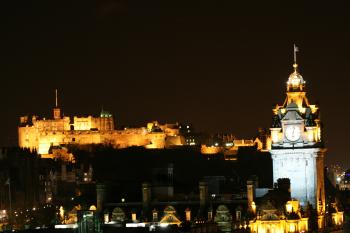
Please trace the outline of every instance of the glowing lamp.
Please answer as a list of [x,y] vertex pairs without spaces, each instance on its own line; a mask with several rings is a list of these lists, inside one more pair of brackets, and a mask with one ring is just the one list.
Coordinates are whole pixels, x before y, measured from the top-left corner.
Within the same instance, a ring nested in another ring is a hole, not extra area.
[[107,213],[105,214],[104,215],[104,223],[108,223],[109,221],[109,214]]
[[286,209],[287,213],[291,213],[293,209],[293,208],[292,204],[288,202],[286,205]]
[[251,205],[252,210],[255,214],[256,210],[256,206],[255,202],[252,202]]
[[136,213],[132,213],[132,221],[135,222],[137,221],[137,217]]

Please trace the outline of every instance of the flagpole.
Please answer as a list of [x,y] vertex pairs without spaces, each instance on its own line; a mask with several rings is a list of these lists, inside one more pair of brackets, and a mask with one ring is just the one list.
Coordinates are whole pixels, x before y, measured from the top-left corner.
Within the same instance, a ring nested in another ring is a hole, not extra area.
[[58,108],[58,92],[56,88],[55,91],[55,107]]
[[9,193],[9,214],[8,214],[10,226],[11,226],[12,216],[12,205],[11,190],[11,181],[9,177],[8,181]]
[[294,72],[297,72],[297,66],[298,68],[297,61],[297,57],[296,53],[299,52],[299,48],[294,44],[294,49],[293,47],[294,53],[294,65],[293,63]]
[[293,51],[294,49],[294,64],[296,64],[296,56],[297,48],[295,44],[294,45],[293,49],[294,47]]

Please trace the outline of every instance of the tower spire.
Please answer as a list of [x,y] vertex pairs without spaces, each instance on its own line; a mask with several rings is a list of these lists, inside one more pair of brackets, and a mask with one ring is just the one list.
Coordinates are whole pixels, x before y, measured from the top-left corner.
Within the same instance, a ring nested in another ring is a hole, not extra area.
[[299,48],[294,44],[293,45],[293,55],[294,61],[293,66],[294,70],[290,75],[287,82],[287,91],[292,91],[290,90],[296,91],[300,90],[299,91],[303,90],[304,86],[305,86],[305,82],[302,77],[299,73],[298,71],[297,56],[297,52],[299,52]]
[[59,90],[55,89],[55,106],[57,109],[58,105],[58,91]]
[[297,52],[299,52],[299,48],[294,44],[293,45],[294,62],[293,66],[295,73],[297,70],[298,65],[297,62]]

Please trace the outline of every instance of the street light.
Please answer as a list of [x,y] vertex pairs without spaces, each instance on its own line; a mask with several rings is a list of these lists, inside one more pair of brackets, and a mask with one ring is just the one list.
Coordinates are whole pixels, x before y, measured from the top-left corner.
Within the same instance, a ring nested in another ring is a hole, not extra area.
[[9,189],[8,191],[9,193],[9,213],[8,218],[9,216],[9,221],[11,229],[12,229],[11,225],[12,215],[12,206],[11,191],[11,186],[10,177],[8,177],[7,182],[6,180],[5,185],[8,185]]

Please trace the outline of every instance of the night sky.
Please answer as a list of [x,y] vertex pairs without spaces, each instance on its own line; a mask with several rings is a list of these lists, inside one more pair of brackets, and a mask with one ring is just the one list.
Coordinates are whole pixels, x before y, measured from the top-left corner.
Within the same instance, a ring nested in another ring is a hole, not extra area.
[[296,1],[203,1],[141,0],[51,1],[2,1],[0,8],[1,29],[0,44],[1,109],[0,122],[0,145],[16,145],[18,119],[20,115],[35,114],[45,117],[51,116],[51,111],[54,104],[54,89],[59,88],[60,104],[65,115],[77,115],[98,114],[102,107],[114,114],[118,125],[142,125],[151,120],[163,122],[191,122],[199,132],[231,132],[241,139],[255,136],[258,127],[270,127],[273,103],[284,103],[287,76],[292,72],[293,42],[299,47],[298,61],[301,73],[306,81],[309,100],[320,104],[328,150],[327,163],[339,163],[350,169],[350,158],[348,150],[350,125],[350,78],[349,74],[350,60],[350,22],[349,5],[344,1],[329,1],[325,3],[303,3]]

